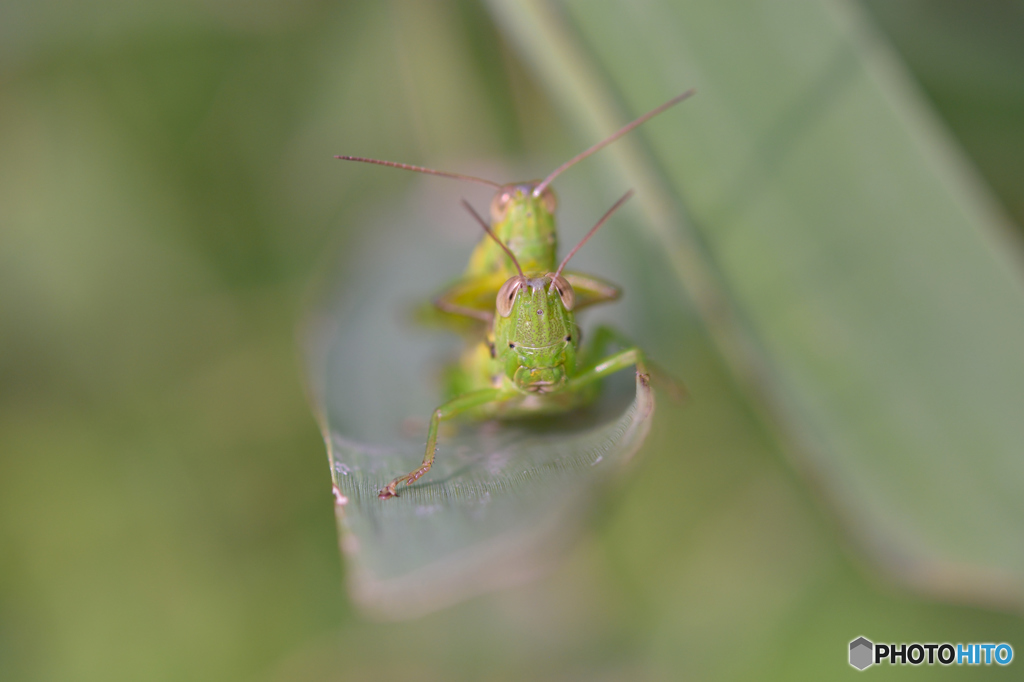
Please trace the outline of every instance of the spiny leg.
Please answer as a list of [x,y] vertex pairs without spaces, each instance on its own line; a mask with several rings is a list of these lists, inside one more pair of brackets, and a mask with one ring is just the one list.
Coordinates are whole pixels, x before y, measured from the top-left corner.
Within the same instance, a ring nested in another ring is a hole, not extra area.
[[487,313],[493,315],[494,299],[498,291],[511,274],[503,271],[498,271],[490,273],[474,275],[467,274],[434,297],[434,304],[443,310],[457,314],[475,317],[479,313]]
[[[592,338],[585,351],[583,365],[588,366],[596,363],[605,354],[607,346],[613,342],[628,348],[635,347],[635,343],[626,335],[614,328],[604,325],[599,325],[595,330]],[[644,356],[644,363],[647,369],[642,372],[654,379],[657,385],[666,390],[675,401],[683,401],[688,397],[689,392],[684,383],[671,375],[668,371]]]
[[425,455],[420,467],[410,473],[396,478],[379,491],[378,497],[382,500],[397,496],[396,489],[397,485],[404,483],[409,486],[429,471],[433,463],[437,446],[438,427],[441,421],[449,419],[481,405],[491,402],[499,401],[508,398],[501,389],[491,388],[476,391],[462,395],[444,404],[435,410],[430,420]]
[[637,347],[632,347],[602,358],[589,366],[585,366],[583,370],[566,384],[566,390],[579,390],[620,370],[635,366],[638,375],[644,383],[648,383],[650,377],[647,369],[645,356],[642,350]]
[[489,325],[493,320],[495,316],[493,313],[486,310],[478,310],[467,305],[461,305],[452,302],[441,297],[434,298],[434,306],[439,310],[456,315],[460,315],[477,319],[481,322]]
[[585,307],[596,304],[614,301],[621,296],[621,290],[614,284],[593,276],[566,270],[563,275],[573,288],[576,294],[575,307],[577,311]]
[[495,296],[506,279],[501,272],[477,276],[466,276],[451,285],[434,297],[431,303],[434,315],[421,310],[417,316],[420,321],[433,326],[444,326],[471,336],[479,336],[481,321],[486,328],[493,320]]

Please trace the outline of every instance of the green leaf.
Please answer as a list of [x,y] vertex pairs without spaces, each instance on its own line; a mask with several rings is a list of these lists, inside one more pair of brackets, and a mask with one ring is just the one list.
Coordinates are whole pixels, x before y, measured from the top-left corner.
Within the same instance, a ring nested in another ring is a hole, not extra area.
[[[625,465],[645,440],[655,405],[650,388],[626,371],[612,378],[597,405],[568,416],[504,424],[462,425],[457,436],[442,437],[434,466],[425,477],[390,500],[379,500],[378,491],[396,476],[415,468],[423,456],[426,422],[441,400],[438,371],[459,352],[461,340],[451,334],[412,325],[412,310],[462,268],[475,236],[468,218],[462,241],[446,239],[444,226],[458,207],[456,192],[440,190],[445,199],[439,203],[424,192],[413,194],[401,209],[371,218],[362,226],[368,237],[348,251],[350,257],[338,270],[337,291],[312,319],[309,330],[309,377],[330,458],[342,548],[348,558],[352,597],[368,611],[384,618],[411,617],[489,589],[521,581],[547,568],[577,536],[596,491]],[[437,180],[430,178],[422,184],[437,196]],[[432,205],[449,207],[441,210],[427,210]]]
[[[1004,235],[1004,219],[925,107],[886,46],[848,2],[582,2],[547,3],[491,0],[497,22],[587,140],[690,86],[699,93],[683,110],[684,126],[655,121],[596,161],[631,181],[648,216],[646,237],[672,271],[677,291],[686,290],[741,385],[778,433],[796,465],[818,487],[862,549],[891,575],[923,591],[1020,605],[1024,592],[1024,418],[1024,303],[1019,250]],[[688,301],[679,296],[674,310],[683,311]]]

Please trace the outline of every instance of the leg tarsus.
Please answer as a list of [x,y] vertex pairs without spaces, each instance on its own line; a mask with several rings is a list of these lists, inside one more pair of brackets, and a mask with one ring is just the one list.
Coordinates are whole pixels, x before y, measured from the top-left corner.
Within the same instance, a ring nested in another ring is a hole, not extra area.
[[378,494],[378,498],[383,500],[398,496],[395,490],[396,485],[401,481],[401,477],[399,477],[380,490]]

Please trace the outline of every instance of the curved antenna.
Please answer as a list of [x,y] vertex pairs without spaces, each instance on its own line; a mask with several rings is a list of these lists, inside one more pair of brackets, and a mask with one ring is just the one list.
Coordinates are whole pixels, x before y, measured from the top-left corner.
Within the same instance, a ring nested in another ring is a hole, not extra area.
[[567,255],[562,261],[554,275],[552,282],[559,277],[565,266],[576,253],[605,222],[635,193],[630,189],[611,207],[583,238]]
[[695,89],[690,89],[624,126],[610,136],[601,141],[564,163],[544,179],[541,183],[537,185],[533,192],[534,197],[539,197],[545,188],[560,174],[578,162],[586,158],[660,113],[695,94]]
[[462,204],[473,216],[478,222],[484,230],[510,257],[515,265],[521,277],[525,277],[518,261],[513,253],[493,232],[487,224],[479,215],[471,205],[464,199],[462,199]]
[[337,155],[333,158],[344,160],[354,161],[391,167],[460,180],[468,181],[486,185],[496,188],[500,188],[503,186],[498,183],[473,176],[442,171],[419,166],[389,161],[360,157],[344,155]]

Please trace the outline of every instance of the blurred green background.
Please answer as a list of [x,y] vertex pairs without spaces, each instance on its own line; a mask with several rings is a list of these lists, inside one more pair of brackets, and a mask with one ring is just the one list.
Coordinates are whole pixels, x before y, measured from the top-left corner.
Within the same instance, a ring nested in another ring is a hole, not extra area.
[[[0,7],[0,680],[681,679],[819,679],[847,674],[845,643],[862,633],[886,641],[1008,641],[1024,652],[1024,622],[1006,612],[929,601],[885,583],[847,542],[825,501],[795,472],[712,355],[692,371],[698,383],[721,387],[686,426],[689,439],[714,459],[680,461],[675,432],[656,427],[638,470],[562,569],[536,583],[400,625],[365,622],[345,597],[323,444],[304,396],[297,333],[312,278],[349,241],[368,212],[399,195],[416,178],[343,166],[330,156],[355,152],[460,170],[468,160],[560,160],[581,146],[484,7],[467,0],[425,3],[224,2],[15,2]],[[929,100],[1019,227],[1024,216],[1024,4],[1010,1],[872,0],[861,5],[904,59]],[[968,670],[930,669],[931,677],[951,678]],[[886,680],[906,671],[880,668],[870,672]],[[970,674],[1014,675],[1012,669],[971,670]]]

